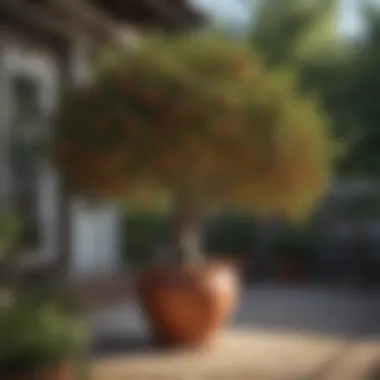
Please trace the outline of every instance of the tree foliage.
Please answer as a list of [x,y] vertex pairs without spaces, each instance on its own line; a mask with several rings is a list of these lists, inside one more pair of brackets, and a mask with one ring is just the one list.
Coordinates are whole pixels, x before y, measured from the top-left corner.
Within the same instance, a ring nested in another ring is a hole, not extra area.
[[356,43],[356,56],[352,63],[351,75],[346,80],[346,91],[342,94],[342,98],[346,106],[346,112],[355,123],[357,127],[357,143],[353,146],[351,156],[346,166],[351,172],[364,172],[371,175],[378,176],[380,173],[380,133],[379,126],[380,114],[378,106],[380,99],[380,78],[378,69],[380,62],[380,13],[378,8],[372,7],[364,8],[364,12],[367,28],[367,32],[364,37]]
[[336,47],[336,16],[339,2],[335,0],[322,0],[316,1],[306,0],[258,0],[255,8],[252,28],[250,38],[254,45],[260,52],[269,66],[286,65],[291,66],[321,58],[326,52],[330,53]]
[[185,189],[195,194],[200,194],[211,205],[244,205],[255,209],[288,214],[308,209],[324,191],[329,177],[332,154],[332,144],[325,116],[311,100],[297,95],[296,86],[290,76],[265,70],[259,58],[249,46],[221,38],[202,36],[183,36],[168,39],[157,37],[148,40],[132,51],[115,53],[112,60],[100,70],[94,83],[71,95],[63,109],[57,123],[57,143],[55,151],[55,161],[71,190],[93,196],[115,196],[125,192],[131,195],[143,186],[153,190],[164,189],[175,197]]
[[[338,2],[334,0],[308,2],[297,0],[258,0],[259,6],[257,10],[250,40],[254,47],[258,47],[270,66],[288,66],[299,76],[300,92],[313,93],[331,118],[335,135],[344,141],[347,149],[339,163],[339,172],[344,175],[364,174],[378,176],[380,167],[378,122],[380,117],[377,105],[380,94],[378,67],[379,63],[380,20],[378,7],[363,2],[363,11],[367,32],[355,40],[347,40],[340,35],[337,26],[339,21]],[[315,39],[313,35],[320,36]]]

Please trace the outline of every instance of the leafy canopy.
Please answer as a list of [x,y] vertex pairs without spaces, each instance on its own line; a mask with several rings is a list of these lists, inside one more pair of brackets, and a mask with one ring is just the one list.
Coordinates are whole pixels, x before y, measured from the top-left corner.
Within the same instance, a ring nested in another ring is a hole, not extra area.
[[284,65],[297,66],[325,60],[329,60],[339,54],[341,47],[339,35],[336,28],[339,14],[339,0],[319,0],[315,1],[305,0],[257,0],[254,13],[250,36],[251,41],[259,50],[266,62],[271,65]]
[[212,205],[242,205],[265,211],[289,213],[307,210],[324,191],[329,176],[332,145],[325,116],[312,101],[297,94],[294,78],[284,73],[268,72],[250,46],[221,38],[208,36],[178,36],[170,38],[152,37],[132,51],[114,53],[101,68],[94,83],[72,94],[63,108],[57,124],[56,163],[72,191],[94,196],[119,196],[125,193],[131,195],[144,184],[151,190],[162,189],[174,196],[184,188],[201,195]]

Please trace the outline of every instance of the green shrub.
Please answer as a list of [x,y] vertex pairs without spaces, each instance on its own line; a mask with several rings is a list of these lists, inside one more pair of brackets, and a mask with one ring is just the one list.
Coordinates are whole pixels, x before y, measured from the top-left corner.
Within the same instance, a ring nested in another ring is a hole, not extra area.
[[169,236],[170,222],[170,217],[166,214],[158,214],[146,212],[137,213],[127,214],[124,222],[125,228],[125,253],[124,258],[128,263],[128,265],[137,266],[148,264],[152,262],[154,252],[158,244],[159,244]]
[[10,209],[0,205],[2,211],[0,214],[0,261],[10,254],[13,249],[17,246],[20,240],[22,233],[22,223],[18,215]]
[[[135,266],[146,265],[152,262],[153,258],[153,254],[158,244],[165,242],[170,235],[170,218],[168,214],[162,214],[135,212],[137,213],[127,214],[125,220],[125,248],[124,261],[128,263],[128,266]],[[224,256],[240,256],[251,252],[255,231],[255,219],[250,215],[242,215],[226,214],[218,218],[205,229],[204,242],[206,252]]]
[[86,330],[80,318],[74,314],[68,312],[57,302],[51,300],[42,302],[33,297],[24,296],[16,299],[6,305],[2,305],[0,309],[0,373],[13,373],[18,371],[44,368],[59,364],[63,361],[77,358],[79,353],[83,350],[86,344]]
[[250,215],[236,215],[226,214],[215,221],[208,230],[205,236],[205,242],[206,250],[212,254],[231,256],[240,256],[248,253],[252,251],[253,243],[255,235],[255,219]]
[[306,262],[310,263],[313,259],[315,251],[316,244],[314,231],[310,228],[305,226],[297,228],[289,226],[284,226],[275,239],[273,249],[275,257],[282,259],[287,259],[296,260],[300,262]]

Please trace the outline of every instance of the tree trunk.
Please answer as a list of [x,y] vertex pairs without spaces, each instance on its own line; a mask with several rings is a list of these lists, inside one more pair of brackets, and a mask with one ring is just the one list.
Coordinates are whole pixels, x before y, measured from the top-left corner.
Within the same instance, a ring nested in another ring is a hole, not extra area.
[[203,215],[201,204],[198,199],[188,193],[178,198],[177,209],[176,207],[174,221],[172,241],[176,262],[185,267],[196,266],[203,261],[202,237]]

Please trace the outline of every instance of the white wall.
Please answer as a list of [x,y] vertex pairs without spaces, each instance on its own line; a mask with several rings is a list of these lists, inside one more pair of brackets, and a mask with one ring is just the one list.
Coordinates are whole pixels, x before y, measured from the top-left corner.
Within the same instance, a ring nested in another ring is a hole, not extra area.
[[[20,40],[8,42],[0,46],[3,50],[0,59],[0,140],[1,144],[0,155],[0,195],[11,197],[11,188],[7,188],[11,181],[11,175],[7,152],[7,145],[10,134],[10,122],[13,114],[12,79],[18,75],[27,76],[38,85],[38,97],[40,105],[47,117],[53,114],[59,100],[57,96],[59,90],[60,74],[53,56],[47,55],[43,51],[34,49]],[[72,236],[71,246],[72,252],[71,275],[75,277],[89,275],[106,273],[119,269],[121,246],[120,226],[121,214],[118,205],[105,202],[94,207],[87,204],[78,199],[72,201],[69,216],[72,228]],[[58,175],[46,160],[42,159],[39,167],[37,200],[39,223],[38,228],[41,239],[37,260],[56,261],[59,250],[57,246],[59,239],[59,201],[60,184]],[[90,78],[90,72],[86,68],[86,54],[87,40],[79,39],[74,45],[71,53],[73,81],[79,85]]]

